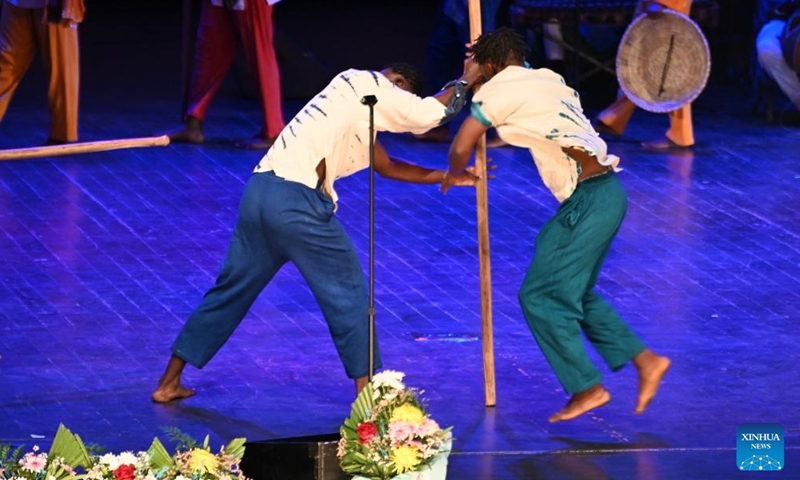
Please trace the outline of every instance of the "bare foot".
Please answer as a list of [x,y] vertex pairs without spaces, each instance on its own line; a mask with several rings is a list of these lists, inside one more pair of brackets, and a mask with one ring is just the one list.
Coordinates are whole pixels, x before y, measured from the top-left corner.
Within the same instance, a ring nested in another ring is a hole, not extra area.
[[593,126],[596,132],[600,134],[615,137],[621,137],[621,133],[616,131],[608,125],[600,120],[599,119],[595,119]]
[[204,142],[204,135],[202,131],[202,123],[199,119],[189,116],[182,127],[167,133],[167,135],[170,139],[171,142],[182,143],[191,143],[200,144]]
[[277,137],[268,138],[259,136],[248,139],[240,140],[234,142],[235,147],[244,149],[265,150],[269,150],[274,144],[277,139]]
[[639,395],[635,411],[637,415],[642,414],[656,394],[663,378],[669,369],[671,365],[670,359],[664,356],[660,356],[647,349],[635,356],[633,362],[637,369],[639,374]]
[[597,384],[589,389],[574,395],[563,409],[553,415],[548,419],[550,423],[569,420],[577,417],[592,409],[600,407],[608,403],[611,398],[610,394],[601,384]]
[[692,147],[692,144],[686,145],[680,145],[674,142],[670,139],[665,136],[664,137],[656,140],[643,142],[642,145],[645,149],[650,150],[667,150],[684,149],[688,149]]
[[156,403],[167,403],[176,400],[190,397],[196,394],[195,390],[184,386],[179,383],[175,384],[171,384],[159,385],[155,391],[151,394],[152,401]]

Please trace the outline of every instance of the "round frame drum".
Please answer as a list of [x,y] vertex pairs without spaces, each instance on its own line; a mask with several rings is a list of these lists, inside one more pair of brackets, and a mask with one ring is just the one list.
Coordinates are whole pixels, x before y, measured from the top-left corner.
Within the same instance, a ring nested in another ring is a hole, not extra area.
[[634,19],[623,36],[617,53],[616,66],[619,84],[626,96],[638,106],[648,111],[659,113],[670,112],[693,101],[704,89],[710,74],[710,53],[707,41],[700,28],[686,15],[667,9],[655,14],[643,14]]

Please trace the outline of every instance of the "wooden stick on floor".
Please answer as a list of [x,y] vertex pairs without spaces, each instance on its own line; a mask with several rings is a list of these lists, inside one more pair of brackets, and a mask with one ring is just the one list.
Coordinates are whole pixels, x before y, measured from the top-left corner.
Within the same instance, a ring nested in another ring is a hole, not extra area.
[[[483,362],[485,394],[485,405],[491,407],[496,405],[495,375],[493,335],[491,275],[488,217],[488,197],[486,147],[486,139],[484,134],[478,141],[475,151],[475,164],[476,172],[480,177],[476,190],[479,260],[481,300],[482,340]],[[482,34],[480,0],[469,0],[470,39],[473,43]]]
[[0,150],[0,161],[7,160],[17,160],[88,153],[120,149],[143,147],[162,146],[169,145],[170,141],[168,136],[165,135],[157,137],[147,137],[87,142],[38,147],[16,149]]

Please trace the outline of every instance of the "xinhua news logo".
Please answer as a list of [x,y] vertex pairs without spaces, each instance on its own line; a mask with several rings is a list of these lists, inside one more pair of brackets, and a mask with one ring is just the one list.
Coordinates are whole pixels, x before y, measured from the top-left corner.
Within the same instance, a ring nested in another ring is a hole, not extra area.
[[784,469],[784,428],[780,424],[768,423],[749,423],[740,425],[737,429],[737,468],[742,471],[779,471]]

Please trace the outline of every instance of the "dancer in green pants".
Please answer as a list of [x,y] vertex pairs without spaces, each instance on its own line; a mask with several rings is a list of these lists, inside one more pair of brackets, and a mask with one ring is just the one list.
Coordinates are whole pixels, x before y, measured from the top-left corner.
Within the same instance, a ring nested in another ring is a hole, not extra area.
[[538,344],[564,388],[572,397],[565,407],[550,417],[550,422],[569,420],[609,402],[610,394],[602,385],[602,376],[586,354],[581,333],[585,334],[613,371],[617,371],[631,361],[639,373],[639,395],[635,412],[642,413],[654,396],[671,360],[650,351],[594,288],[600,268],[625,215],[628,196],[613,170],[620,159],[607,153],[607,148],[584,115],[577,93],[566,85],[560,76],[549,70],[527,68],[524,60],[526,44],[513,30],[503,28],[483,35],[471,48],[473,60],[478,64],[486,82],[473,98],[472,113],[462,125],[449,151],[450,169],[442,184],[443,193],[462,179],[477,141],[490,127],[496,128],[499,137],[509,144],[529,149],[545,184],[560,202],[556,215],[546,223],[536,238],[534,257],[518,294],[525,317]]

